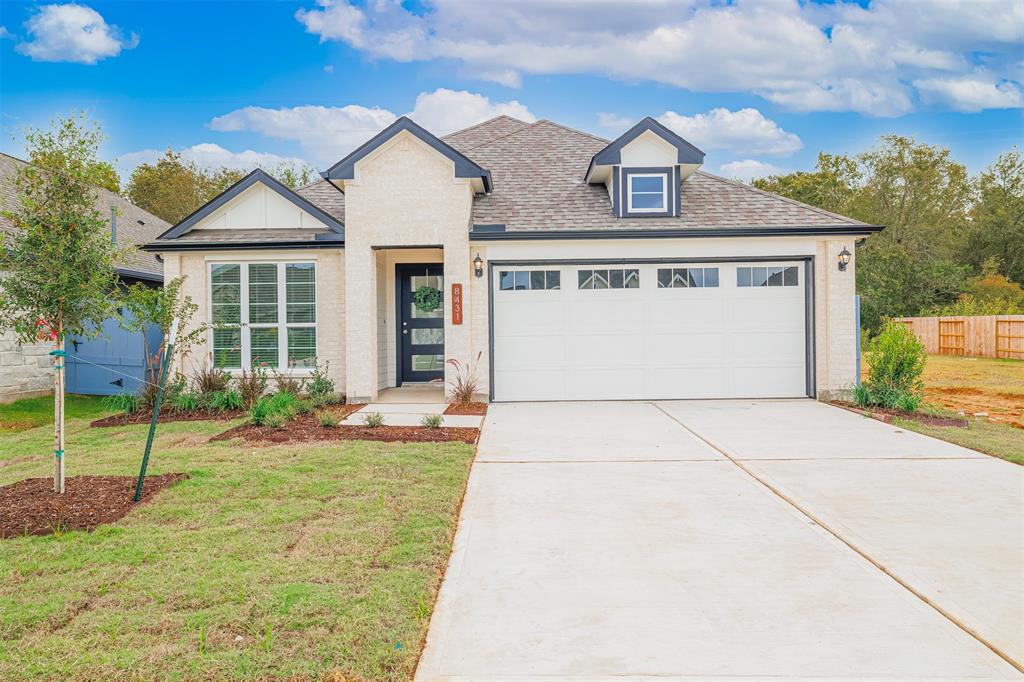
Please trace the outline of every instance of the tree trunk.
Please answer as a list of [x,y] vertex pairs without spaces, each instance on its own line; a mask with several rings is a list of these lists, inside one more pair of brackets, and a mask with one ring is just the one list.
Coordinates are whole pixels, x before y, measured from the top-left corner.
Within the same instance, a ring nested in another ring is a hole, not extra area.
[[[64,429],[64,384],[66,359],[61,352],[54,356],[55,372],[54,409],[54,493],[63,494],[65,489],[64,476],[64,448],[65,444]],[[62,330],[58,330],[56,345],[58,351],[64,351],[64,341]]]

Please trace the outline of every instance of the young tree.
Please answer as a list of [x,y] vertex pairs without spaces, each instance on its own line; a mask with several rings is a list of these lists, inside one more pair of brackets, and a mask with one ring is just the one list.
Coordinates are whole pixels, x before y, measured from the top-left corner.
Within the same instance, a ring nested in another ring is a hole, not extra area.
[[50,130],[33,130],[25,137],[32,158],[48,159],[46,167],[27,165],[17,176],[16,185],[19,207],[5,214],[17,229],[0,251],[0,319],[24,342],[35,342],[44,328],[55,345],[55,377],[54,492],[64,493],[64,351],[66,335],[96,336],[103,320],[112,313],[115,303],[109,294],[116,285],[115,258],[118,253],[102,216],[94,207],[96,191],[92,184],[97,151],[102,138],[98,125],[89,125],[84,117],[57,118]]

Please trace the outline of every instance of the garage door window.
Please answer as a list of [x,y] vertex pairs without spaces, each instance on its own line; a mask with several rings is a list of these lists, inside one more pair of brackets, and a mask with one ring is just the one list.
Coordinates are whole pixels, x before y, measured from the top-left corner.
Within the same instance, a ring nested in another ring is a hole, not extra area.
[[555,290],[560,289],[560,271],[534,270],[530,271],[499,271],[499,290]]
[[659,268],[657,273],[658,281],[658,288],[713,288],[719,286],[719,271],[717,267],[707,268]]
[[799,286],[798,266],[789,266],[785,267],[737,267],[737,287],[759,287],[768,286],[772,287],[785,286]]
[[578,289],[635,289],[640,288],[639,269],[601,269],[599,270],[578,270]]

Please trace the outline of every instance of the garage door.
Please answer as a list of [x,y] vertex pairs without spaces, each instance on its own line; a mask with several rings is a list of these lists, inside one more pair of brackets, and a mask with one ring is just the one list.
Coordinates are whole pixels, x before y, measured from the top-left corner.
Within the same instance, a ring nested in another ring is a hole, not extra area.
[[493,390],[495,400],[560,400],[799,397],[808,396],[806,269],[802,261],[787,262],[683,263],[494,265],[492,272]]

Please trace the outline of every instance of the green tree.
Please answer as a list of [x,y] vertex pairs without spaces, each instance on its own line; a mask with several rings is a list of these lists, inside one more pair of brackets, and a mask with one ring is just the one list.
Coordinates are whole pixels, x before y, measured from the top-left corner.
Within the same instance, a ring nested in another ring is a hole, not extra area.
[[1001,261],[1004,274],[1011,280],[1024,284],[1024,157],[1018,149],[1000,155],[995,163],[981,173],[975,182],[976,199],[970,214],[971,218],[964,253],[979,268],[989,258],[996,258]]
[[178,222],[244,177],[247,172],[240,170],[223,168],[213,171],[201,169],[193,162],[186,160],[168,148],[163,157],[152,164],[141,164],[132,171],[126,189],[126,195],[133,203],[173,224]]
[[115,262],[118,252],[111,239],[104,218],[95,208],[94,170],[101,134],[98,126],[88,124],[84,117],[57,118],[49,131],[33,130],[25,137],[32,158],[48,159],[46,168],[29,164],[19,171],[15,184],[18,200],[18,209],[4,213],[17,229],[0,249],[0,270],[6,273],[0,281],[0,321],[13,330],[22,342],[34,342],[44,330],[55,345],[55,379],[54,492],[64,493],[64,351],[66,335],[97,336],[102,322],[113,312],[115,303],[109,293],[116,285]]
[[785,175],[780,175],[754,180],[753,185],[757,188],[784,196],[842,215],[849,215],[854,201],[858,194],[862,180],[861,172],[856,161],[844,155],[831,155],[823,152],[818,155],[815,172],[800,171]]
[[[90,184],[106,189],[116,194],[120,193],[120,178],[112,163],[97,160],[90,163],[86,171]],[[51,168],[59,171],[66,164],[61,150],[50,150],[44,151],[32,149],[29,153],[29,162],[43,168]]]
[[1024,287],[1017,283],[1009,280],[1000,273],[1001,262],[994,257],[986,260],[982,267],[982,274],[970,282],[966,292],[960,295],[955,302],[932,310],[929,314],[938,315],[960,315],[964,316],[983,315],[1003,315],[1024,314]]
[[296,189],[309,184],[319,177],[315,170],[307,164],[299,164],[284,162],[266,171],[283,184],[292,189]]
[[[142,334],[147,362],[148,379],[152,384],[157,380],[160,361],[167,343],[172,324],[175,319],[179,320],[178,335],[174,342],[175,359],[187,355],[192,346],[203,338],[208,329],[207,325],[192,325],[192,319],[200,307],[188,296],[183,296],[181,291],[185,278],[179,277],[165,283],[163,287],[151,287],[139,282],[124,289],[121,298],[120,326],[128,331]],[[144,332],[151,325],[157,325],[162,332],[160,346],[155,349],[149,348]]]

